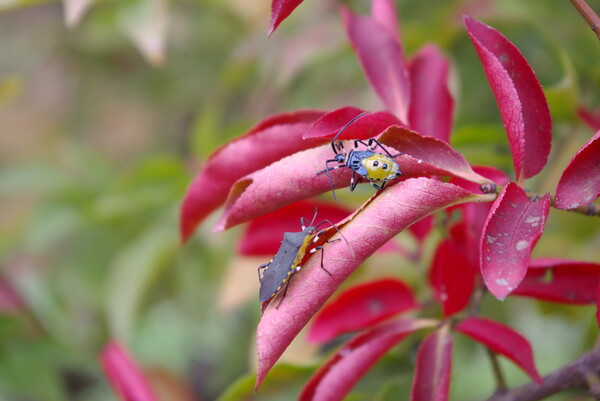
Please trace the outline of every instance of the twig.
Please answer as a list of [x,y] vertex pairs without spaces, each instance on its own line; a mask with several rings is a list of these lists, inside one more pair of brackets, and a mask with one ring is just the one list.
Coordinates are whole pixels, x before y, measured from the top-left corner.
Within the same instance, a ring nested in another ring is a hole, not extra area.
[[486,401],[534,401],[541,400],[556,393],[571,389],[580,388],[585,388],[588,384],[589,379],[597,376],[600,372],[600,351],[595,350],[585,354],[573,362],[560,368],[544,377],[542,383],[529,383],[519,387],[494,394]]
[[583,17],[590,26],[595,33],[600,41],[600,18],[594,11],[586,2],[585,0],[570,0],[573,5],[577,10]]
[[507,387],[503,372],[501,368],[499,363],[497,354],[492,351],[488,349],[488,354],[491,362],[494,375],[496,382],[496,393],[500,394],[505,393],[508,387]]

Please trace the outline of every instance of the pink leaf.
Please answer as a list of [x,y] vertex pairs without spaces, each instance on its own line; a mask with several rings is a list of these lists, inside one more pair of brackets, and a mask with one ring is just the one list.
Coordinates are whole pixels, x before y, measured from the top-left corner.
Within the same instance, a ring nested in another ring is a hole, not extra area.
[[513,329],[509,327],[485,318],[472,317],[463,321],[453,328],[458,331],[472,338],[491,349],[493,351],[506,357],[512,361],[529,375],[531,379],[539,383],[542,379],[537,371],[534,360],[533,353],[531,346],[527,339]]
[[291,113],[286,113],[273,116],[260,123],[243,136],[227,144],[212,154],[188,188],[181,207],[180,216],[180,226],[182,241],[187,240],[201,221],[224,202],[233,183],[240,178],[254,171],[264,167],[287,155],[325,142],[317,140],[302,140],[302,135],[323,112],[310,110]]
[[600,107],[593,111],[590,110],[584,107],[578,107],[577,113],[581,120],[585,122],[591,129],[595,131],[600,130]]
[[409,68],[411,83],[411,100],[408,117],[410,127],[421,134],[435,137],[448,143],[452,125],[454,102],[448,88],[448,78],[449,60],[443,56],[439,49],[434,44],[423,47],[410,61]]
[[403,127],[393,126],[387,129],[379,138],[380,142],[386,145],[405,153],[415,159],[419,163],[429,164],[439,169],[439,175],[450,175],[481,184],[486,183],[490,183],[490,180],[474,172],[469,164],[464,157],[447,143],[434,137],[420,135],[420,134]]
[[272,0],[271,11],[271,21],[268,33],[269,36],[274,32],[281,22],[291,14],[297,6],[299,6],[304,0]]
[[342,400],[351,389],[378,360],[395,345],[411,333],[419,329],[433,326],[438,323],[434,320],[416,319],[402,319],[382,324],[366,332],[355,337],[347,343],[334,354],[329,359],[311,378],[303,390],[299,398],[300,401],[333,401]]
[[111,385],[121,400],[126,401],[156,401],[157,399],[154,395],[149,384],[141,371],[132,359],[118,342],[113,340],[106,345],[100,356],[100,361],[103,369]]
[[[329,144],[320,147],[303,151],[282,159],[237,181],[232,188],[226,203],[224,213],[213,229],[217,231],[221,231],[300,200],[309,198],[331,190],[327,174],[316,175],[325,168],[325,161],[332,157],[333,152]],[[433,157],[427,156],[428,160],[419,160],[407,154],[395,158],[403,174],[400,179],[421,176],[457,175],[471,179],[488,180],[473,173],[467,163],[465,167],[457,164],[453,154],[448,155],[437,152],[434,144],[430,147]],[[343,188],[349,186],[352,171],[348,168],[340,168],[330,172],[334,188]],[[417,148],[425,154],[430,142],[438,142],[451,149],[448,144],[431,137],[422,137],[413,132],[414,140],[412,150]],[[389,182],[388,187],[392,186],[395,182]],[[395,150],[390,148],[390,152],[395,153]],[[459,153],[451,151],[461,157]]]
[[[378,135],[391,125],[402,125],[399,119],[389,112],[374,112],[372,113],[366,113],[362,116],[358,118],[345,128],[343,132],[337,139],[368,139]],[[304,134],[304,138],[333,139],[342,127],[343,127],[355,117],[362,113],[362,110],[352,107],[345,107],[325,114],[311,126],[311,128]]]
[[373,18],[388,30],[389,35],[397,41],[401,45],[399,34],[399,25],[397,17],[397,12],[393,0],[373,0],[371,4],[371,14]]
[[241,238],[238,247],[238,253],[247,256],[255,256],[274,255],[278,250],[280,246],[283,232],[295,232],[301,230],[301,225],[300,218],[304,217],[310,221],[318,208],[317,218],[314,224],[317,224],[326,219],[334,224],[351,214],[352,211],[332,203],[309,201],[300,201],[268,214],[259,217],[251,221]]
[[560,209],[570,209],[589,204],[593,202],[600,194],[600,129],[577,153],[569,163],[562,175],[557,186],[555,200],[555,206]]
[[600,278],[600,264],[588,262],[556,259],[533,259],[530,264],[526,276],[518,288],[514,291],[513,295],[525,296],[548,301],[572,304],[595,304],[597,285]]
[[257,379],[257,387],[262,382],[266,374],[296,335],[352,272],[380,247],[412,223],[437,210],[458,203],[475,199],[479,197],[454,185],[426,178],[408,179],[379,193],[369,203],[347,219],[345,225],[340,224],[342,232],[349,242],[351,250],[344,240],[326,244],[324,251],[324,267],[331,272],[331,276],[320,268],[320,257],[314,257],[308,260],[302,269],[293,277],[285,298],[278,309],[271,307],[267,308],[257,329],[258,370]]
[[442,304],[443,312],[446,317],[458,312],[465,308],[469,302],[474,285],[475,275],[476,271],[467,258],[451,240],[445,240],[439,245],[435,255],[429,275],[429,280],[437,298]]
[[321,309],[312,323],[308,336],[309,341],[317,343],[326,343],[341,334],[364,329],[390,317],[418,307],[410,288],[400,280],[388,278],[375,281],[355,286],[343,292],[334,300]]
[[510,144],[517,181],[534,176],[545,166],[550,151],[552,131],[551,118],[549,108],[541,86],[535,74],[519,50],[498,31],[465,15],[465,25],[483,66],[488,81],[495,96]]
[[420,346],[417,356],[415,371],[410,400],[413,401],[444,401],[448,399],[451,370],[452,346],[452,338],[447,327],[443,327],[427,336]]
[[393,112],[403,123],[408,121],[408,107],[410,100],[410,84],[408,72],[403,56],[402,48],[396,36],[391,35],[389,26],[384,26],[375,18],[371,16],[359,16],[352,13],[347,8],[342,7],[342,16],[349,39],[358,57],[367,78],[375,91],[383,101],[389,111]]
[[480,247],[481,257],[481,270],[486,286],[495,297],[503,299],[518,287],[526,273],[532,251],[543,232],[550,205],[550,198],[549,194],[538,200],[529,200],[525,192],[512,181],[505,187],[492,206],[481,237]]

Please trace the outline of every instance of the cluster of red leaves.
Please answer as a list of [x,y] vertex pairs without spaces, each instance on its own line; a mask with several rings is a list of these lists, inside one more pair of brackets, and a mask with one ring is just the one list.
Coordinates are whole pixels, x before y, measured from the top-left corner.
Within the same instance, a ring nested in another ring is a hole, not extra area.
[[[365,139],[376,137],[391,150],[405,153],[396,159],[404,175],[353,212],[334,205],[306,200],[331,190],[327,175],[316,175],[333,155],[329,142],[343,125],[364,111],[348,106],[329,112],[306,110],[272,116],[213,154],[188,188],[181,210],[181,236],[185,242],[206,216],[224,203],[224,212],[214,228],[217,232],[250,220],[237,250],[244,255],[274,255],[285,231],[299,231],[299,217],[311,217],[317,205],[320,218],[335,222],[347,240],[326,244],[324,262],[331,276],[319,268],[320,258],[310,258],[293,281],[280,308],[267,307],[257,330],[258,368],[257,387],[299,331],[314,317],[308,338],[322,344],[344,333],[361,331],[329,358],[304,387],[300,400],[341,400],[384,353],[415,331],[433,328],[420,345],[416,363],[411,400],[447,400],[450,380],[453,333],[462,333],[512,361],[535,381],[541,381],[529,342],[521,334],[500,323],[477,317],[462,318],[452,326],[448,318],[466,309],[475,287],[482,283],[499,299],[514,295],[573,304],[595,304],[600,268],[598,264],[567,260],[530,260],[531,251],[542,234],[552,201],[549,194],[533,198],[524,191],[524,181],[538,174],[547,163],[551,142],[551,119],[547,103],[537,77],[519,50],[496,30],[467,16],[464,22],[497,101],[512,152],[516,181],[492,167],[471,167],[462,155],[449,145],[454,102],[447,87],[449,62],[434,44],[426,46],[409,59],[404,57],[392,0],[373,0],[371,15],[356,15],[346,8],[341,10],[345,30],[368,79],[388,111],[365,113],[344,131],[340,139]],[[394,277],[352,287],[324,305],[348,276],[376,251],[390,246],[390,240],[407,228],[422,242],[431,228],[430,214],[440,210],[460,211],[461,219],[448,227],[449,236],[438,244],[428,275],[430,286],[443,311],[443,320],[391,317],[421,307],[407,285]],[[600,130],[572,159],[558,183],[554,207],[566,210],[591,203],[600,195]],[[303,1],[293,0],[272,0],[273,15],[269,34]],[[348,187],[351,171],[343,167],[330,173],[334,188]],[[502,188],[499,194],[481,194],[495,188]],[[441,181],[439,177],[450,177],[450,182]]]

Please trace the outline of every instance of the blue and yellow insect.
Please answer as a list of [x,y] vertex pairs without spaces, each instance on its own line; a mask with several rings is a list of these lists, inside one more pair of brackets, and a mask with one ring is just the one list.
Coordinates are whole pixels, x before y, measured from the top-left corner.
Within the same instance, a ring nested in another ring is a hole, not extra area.
[[[330,171],[334,170],[341,167],[347,167],[353,170],[350,185],[350,190],[353,191],[361,180],[361,177],[367,180],[372,186],[378,190],[382,190],[387,182],[396,178],[402,174],[398,164],[392,159],[403,154],[402,152],[392,155],[384,145],[374,138],[370,138],[367,143],[361,140],[354,140],[354,148],[347,153],[344,152],[343,143],[340,139],[336,145],[336,140],[344,130],[358,118],[366,113],[361,113],[348,122],[336,135],[330,143],[335,154],[334,158],[325,161],[326,169],[317,173],[317,175],[327,173],[332,190],[333,196],[337,200],[331,178]],[[367,147],[368,150],[361,151],[357,150],[359,143]],[[375,148],[379,148],[386,154],[375,152]],[[331,167],[328,165],[333,162],[338,162],[337,166]]]
[[[279,249],[275,256],[268,262],[258,267],[258,273],[260,284],[259,299],[262,305],[261,312],[263,312],[271,301],[283,290],[282,297],[277,305],[277,309],[285,297],[292,276],[301,269],[310,256],[320,250],[321,252],[321,268],[331,276],[331,273],[323,266],[323,246],[319,245],[322,235],[328,230],[322,230],[318,231],[318,227],[325,223],[330,224],[341,236],[348,243],[339,230],[336,225],[325,219],[315,226],[314,222],[317,216],[318,210],[317,210],[310,224],[307,219],[303,217],[300,219],[302,227],[302,231],[298,232],[285,232]],[[339,239],[330,241],[326,237],[323,243],[337,242]],[[265,270],[264,271],[261,277],[261,270]]]

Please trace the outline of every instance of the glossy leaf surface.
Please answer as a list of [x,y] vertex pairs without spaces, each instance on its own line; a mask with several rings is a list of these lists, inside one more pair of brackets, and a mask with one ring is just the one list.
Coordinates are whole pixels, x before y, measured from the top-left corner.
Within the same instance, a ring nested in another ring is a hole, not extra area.
[[448,143],[452,126],[454,106],[454,101],[448,89],[448,79],[449,61],[435,45],[427,45],[421,49],[412,58],[409,63],[409,71],[411,83],[411,99],[408,119],[410,128],[423,135],[433,136]]
[[316,372],[304,388],[299,398],[302,401],[335,401],[342,400],[345,396],[366,372],[390,349],[408,335],[419,329],[433,326],[438,322],[434,320],[414,319],[404,319],[388,322],[355,337],[344,345]]
[[[245,256],[257,256],[274,255],[279,248],[282,240],[282,233],[287,232],[296,232],[302,230],[302,224],[300,220],[303,216],[310,223],[317,210],[315,225],[327,220],[334,224],[351,214],[352,211],[336,204],[332,203],[309,201],[300,201],[252,220],[241,237],[238,246],[238,253]],[[325,223],[317,229],[327,228],[329,224]]]
[[320,310],[313,322],[308,333],[308,340],[317,343],[325,343],[342,334],[367,328],[391,316],[415,309],[418,305],[409,287],[400,280],[389,278],[358,285],[343,292],[335,299]]
[[482,234],[480,246],[481,258],[481,272],[487,287],[496,298],[503,299],[518,287],[525,276],[529,263],[531,253],[537,242],[543,232],[550,205],[550,198],[548,194],[542,198],[536,201],[529,200],[525,192],[512,181],[505,187],[492,206]]
[[377,19],[370,16],[360,16],[354,14],[343,6],[342,17],[349,40],[356,53],[367,78],[375,91],[389,110],[403,122],[408,122],[408,110],[410,99],[410,83],[408,71],[403,55],[402,47],[396,37],[391,34],[389,27],[381,24]]
[[410,400],[413,401],[443,401],[448,400],[451,370],[452,346],[452,338],[447,327],[443,327],[427,336],[420,346],[417,356],[415,371]]
[[308,110],[276,115],[264,120],[243,136],[225,145],[212,154],[187,189],[180,211],[180,228],[182,240],[186,241],[201,221],[224,202],[233,183],[242,177],[256,170],[260,169],[289,154],[323,143],[317,140],[303,140],[302,135],[316,119],[320,117],[323,113],[319,111]]
[[402,182],[381,192],[363,208],[349,218],[344,225],[340,223],[342,232],[349,242],[352,252],[344,241],[339,241],[325,245],[324,265],[331,274],[329,275],[320,268],[320,258],[311,258],[295,276],[288,289],[286,297],[278,308],[267,308],[257,329],[258,370],[257,381],[258,387],[272,366],[297,334],[352,272],[380,247],[412,223],[437,210],[458,203],[476,199],[477,196],[456,186],[427,178],[416,178]]
[[533,259],[530,264],[524,279],[518,288],[514,291],[513,295],[525,296],[547,301],[571,304],[595,304],[597,285],[600,279],[600,264],[580,261],[556,259]]
[[542,378],[539,374],[535,365],[532,348],[527,339],[511,328],[497,322],[485,318],[471,317],[459,323],[454,329],[472,338],[486,346],[493,351],[506,357],[512,361],[527,373],[531,379],[537,382],[541,382]]
[[595,201],[600,194],[600,129],[577,153],[570,162],[564,171],[559,181],[556,191],[555,202],[555,206],[560,209],[570,209],[589,204]]
[[444,316],[449,316],[460,311],[468,304],[474,286],[476,269],[471,264],[468,259],[454,242],[450,240],[444,240],[439,245],[434,257],[429,274],[429,281],[437,298],[441,303]]
[[546,164],[550,150],[552,133],[552,126],[549,108],[541,86],[535,74],[522,54],[511,42],[495,29],[465,15],[465,25],[482,64],[487,78],[496,99],[508,138],[513,158],[513,162],[518,182],[523,178],[529,178],[539,173]]
[[135,363],[118,342],[110,341],[102,351],[100,358],[101,365],[111,385],[122,401],[156,401],[157,399],[154,395],[149,384],[146,380],[141,370],[137,367]]

